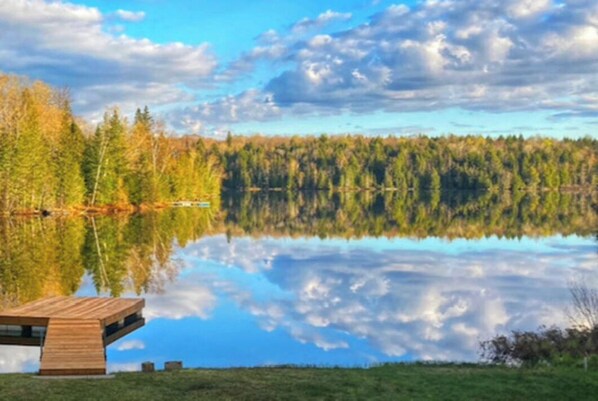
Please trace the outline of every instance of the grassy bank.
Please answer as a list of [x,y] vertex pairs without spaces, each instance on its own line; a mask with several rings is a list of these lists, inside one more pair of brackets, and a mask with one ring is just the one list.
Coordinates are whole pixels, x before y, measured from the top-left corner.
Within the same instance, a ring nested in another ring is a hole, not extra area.
[[16,374],[0,375],[0,400],[61,400],[264,400],[484,400],[594,400],[598,393],[598,371],[586,372],[578,368],[551,368],[515,369],[469,365],[389,365],[367,369],[307,368],[266,368],[211,370],[206,369],[146,374],[140,373],[119,373],[111,380],[41,380],[30,375]]

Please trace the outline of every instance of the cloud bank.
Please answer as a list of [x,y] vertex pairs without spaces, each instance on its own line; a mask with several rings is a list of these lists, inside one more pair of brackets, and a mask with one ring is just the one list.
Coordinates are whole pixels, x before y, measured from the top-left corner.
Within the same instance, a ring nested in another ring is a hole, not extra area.
[[126,112],[144,104],[162,107],[171,126],[186,132],[207,132],[224,129],[238,123],[270,121],[288,117],[427,111],[450,109],[491,112],[542,111],[560,119],[598,116],[598,2],[591,0],[429,0],[410,6],[395,4],[365,18],[329,9],[314,17],[301,19],[292,24],[267,30],[256,38],[255,45],[225,65],[219,62],[209,44],[158,43],[125,35],[126,27],[115,22],[144,24],[145,11],[118,10],[107,15],[94,7],[42,0],[13,0],[0,3],[0,69],[46,80],[55,85],[71,87],[75,100],[75,111],[97,118],[107,105],[120,104]]
[[[329,20],[350,17],[329,11],[312,20],[301,20],[288,32],[268,31],[261,36],[259,45],[229,66],[228,74],[245,74],[260,63],[291,65],[259,87],[222,99],[187,108],[184,112],[186,122],[201,121],[201,127],[249,120],[262,121],[288,115],[422,111],[451,108],[497,112],[532,110],[549,110],[555,117],[598,116],[598,2],[575,0],[555,2],[549,0],[523,1],[430,0],[411,8],[404,5],[393,5],[371,17],[367,23],[337,32],[296,35]],[[218,118],[211,117],[211,110],[218,110]],[[175,113],[172,119],[177,121],[179,114]]]
[[[0,43],[0,69],[50,81],[54,85],[71,87],[74,96],[76,110],[87,115],[99,115],[107,105],[118,104],[127,111],[141,102],[155,105],[175,103],[192,99],[180,86],[200,87],[216,68],[216,58],[211,52],[207,43],[193,46],[180,43],[158,44],[146,39],[137,39],[108,32],[107,17],[95,8],[59,2],[50,2],[39,0],[14,0],[0,3],[0,29],[3,33]],[[118,10],[115,15],[123,21],[139,21],[145,17],[145,13]]]

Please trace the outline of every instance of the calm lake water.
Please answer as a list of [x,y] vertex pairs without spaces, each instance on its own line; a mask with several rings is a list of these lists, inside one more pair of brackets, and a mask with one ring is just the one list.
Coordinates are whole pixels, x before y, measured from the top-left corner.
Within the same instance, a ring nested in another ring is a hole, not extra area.
[[[383,194],[227,194],[211,209],[177,209],[132,216],[0,220],[0,310],[48,295],[111,296],[145,296],[147,325],[108,347],[109,371],[138,369],[142,361],[182,360],[187,367],[219,367],[288,364],[363,366],[388,361],[435,360],[478,361],[478,341],[516,329],[534,329],[541,325],[567,325],[568,281],[574,278],[598,279],[598,256],[596,196],[575,194],[499,195],[465,193],[406,195],[388,192]],[[0,346],[0,372],[34,371],[38,368],[39,348]]]

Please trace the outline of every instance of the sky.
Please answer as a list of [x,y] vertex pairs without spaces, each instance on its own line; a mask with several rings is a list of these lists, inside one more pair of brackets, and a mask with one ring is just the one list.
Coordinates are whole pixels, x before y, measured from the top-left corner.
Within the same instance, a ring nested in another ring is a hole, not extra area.
[[560,137],[598,136],[598,2],[594,0],[430,0],[424,1],[348,0],[322,1],[264,0],[240,1],[128,0],[124,1],[90,0],[5,0],[0,3],[0,71],[29,77],[70,89],[75,113],[93,122],[98,122],[107,108],[117,106],[129,116],[137,107],[147,106],[176,134],[199,134],[221,138],[225,133],[278,135],[359,133],[369,135],[515,134]]

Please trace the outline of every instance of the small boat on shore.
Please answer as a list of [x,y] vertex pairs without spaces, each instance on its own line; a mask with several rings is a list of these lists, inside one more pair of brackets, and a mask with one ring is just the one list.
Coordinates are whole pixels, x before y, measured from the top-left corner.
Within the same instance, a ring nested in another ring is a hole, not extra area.
[[174,207],[191,207],[206,208],[210,208],[212,204],[208,201],[176,201],[178,202],[173,202],[172,205]]

